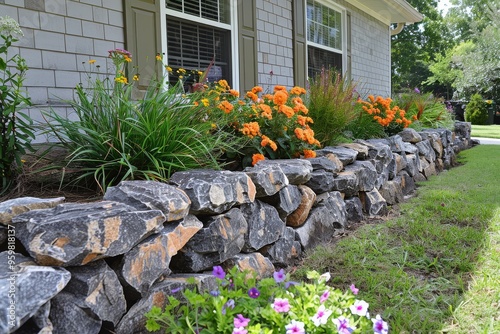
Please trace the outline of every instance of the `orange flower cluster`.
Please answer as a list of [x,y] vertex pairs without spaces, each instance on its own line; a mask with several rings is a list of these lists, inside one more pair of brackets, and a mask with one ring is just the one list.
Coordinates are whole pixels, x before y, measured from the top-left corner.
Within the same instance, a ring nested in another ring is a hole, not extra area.
[[260,135],[260,128],[259,123],[255,122],[251,122],[247,123],[244,123],[242,128],[241,131],[243,134],[251,138]]
[[392,124],[396,123],[404,128],[406,128],[413,122],[405,117],[405,110],[401,109],[397,106],[391,107],[392,99],[388,97],[383,99],[381,96],[374,97],[373,95],[368,96],[368,101],[359,100],[358,102],[362,104],[362,109],[368,113],[368,114],[373,115],[373,119],[379,123],[382,127],[388,127]]

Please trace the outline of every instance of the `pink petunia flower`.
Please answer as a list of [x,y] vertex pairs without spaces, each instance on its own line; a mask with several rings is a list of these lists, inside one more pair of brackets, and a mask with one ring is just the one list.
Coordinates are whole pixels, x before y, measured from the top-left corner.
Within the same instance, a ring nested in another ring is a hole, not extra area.
[[321,305],[318,309],[317,313],[312,317],[310,318],[311,320],[315,325],[317,327],[323,324],[326,324],[327,320],[332,313],[332,311],[324,308],[326,307],[323,305]]
[[285,313],[289,311],[290,309],[290,305],[288,299],[276,298],[275,298],[274,302],[272,305],[272,307],[276,312],[281,313]]
[[297,320],[292,320],[290,324],[285,326],[286,332],[286,334],[305,334],[305,325],[303,322],[295,321]]
[[350,306],[351,313],[357,315],[362,316],[366,316],[368,309],[369,304],[366,302],[362,300],[356,300],[354,304]]

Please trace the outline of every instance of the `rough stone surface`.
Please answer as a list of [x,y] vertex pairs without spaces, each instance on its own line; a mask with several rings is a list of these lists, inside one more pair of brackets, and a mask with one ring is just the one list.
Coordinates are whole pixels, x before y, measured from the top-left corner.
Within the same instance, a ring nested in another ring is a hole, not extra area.
[[268,198],[260,199],[263,201],[275,207],[278,211],[280,218],[285,221],[290,214],[298,209],[301,202],[302,195],[299,189],[300,186],[292,185],[288,185],[280,190],[278,193]]
[[[146,319],[145,315],[154,305],[163,309],[168,302],[168,297],[173,296],[182,300],[182,291],[186,289],[192,289],[196,288],[202,291],[211,291],[217,289],[217,284],[215,278],[212,274],[175,274],[166,278],[162,281],[154,284],[145,296],[134,304],[124,316],[116,327],[115,333],[120,334],[151,334],[145,329]],[[194,284],[188,283],[188,280],[194,280]]]
[[276,209],[270,205],[257,200],[253,203],[246,204],[241,206],[241,210],[248,224],[248,231],[245,235],[245,243],[242,249],[245,252],[251,252],[256,251],[267,245],[276,242],[283,233],[285,228],[285,223],[280,218]]
[[102,321],[92,312],[88,312],[85,305],[79,304],[79,300],[75,298],[72,294],[65,292],[61,292],[51,300],[50,318],[54,329],[53,333],[55,334],[72,333],[97,334],[101,331]]
[[346,213],[347,221],[350,222],[356,223],[362,221],[364,217],[362,204],[360,199],[358,198],[360,197],[352,197],[344,199],[346,209]]
[[376,183],[377,177],[377,172],[373,164],[368,161],[355,161],[355,162],[345,167],[345,172],[352,172],[356,175],[359,182],[359,191],[368,191],[374,188]]
[[272,276],[275,271],[274,267],[270,260],[259,253],[251,253],[249,254],[238,254],[224,263],[224,267],[227,271],[231,268],[236,266],[241,271],[248,271],[256,274],[256,278],[260,279]]
[[124,281],[138,292],[142,294],[146,292],[155,281],[164,275],[167,276],[172,272],[169,267],[171,259],[203,226],[202,222],[194,215],[189,215],[180,222],[166,224],[160,233],[150,236],[124,255],[120,270],[120,276]]
[[[67,285],[72,275],[66,270],[62,268],[57,268],[35,265],[32,260],[18,253],[5,251],[0,253],[0,332],[5,333],[12,332],[16,330],[30,318],[36,314],[40,308],[60,292]],[[13,260],[14,264],[9,264],[9,260]],[[15,300],[15,304],[10,303],[11,300]],[[9,317],[13,314],[14,318]]]
[[16,224],[16,236],[39,265],[65,266],[82,265],[102,258],[114,256],[126,253],[136,244],[151,234],[159,231],[163,226],[165,218],[159,210],[139,211],[123,203],[105,201],[92,203],[75,203],[61,204],[51,209],[32,211],[16,216],[12,219]]
[[344,166],[342,162],[333,154],[330,153],[316,158],[311,158],[307,160],[310,161],[314,171],[319,169],[324,170],[331,172],[335,176],[339,172],[343,170]]
[[422,138],[420,134],[415,130],[411,128],[406,128],[398,134],[402,139],[404,142],[408,142],[414,144],[419,142],[422,141]]
[[409,175],[406,171],[401,171],[398,175],[397,177],[401,177],[401,183],[402,191],[404,196],[407,196],[411,194],[415,191],[416,187],[415,181],[414,181],[413,177]]
[[320,244],[320,243],[330,241],[336,230],[341,229],[345,226],[347,219],[346,217],[345,204],[339,192],[333,192],[324,194],[316,199],[317,206],[312,209],[308,218],[304,224],[295,230],[299,241],[304,249],[310,249]]
[[355,171],[353,169],[348,171],[344,171],[340,173],[335,177],[334,181],[334,185],[333,189],[340,192],[345,194],[347,197],[356,196],[359,191],[360,187],[360,181]]
[[286,222],[287,225],[293,227],[299,227],[304,223],[307,218],[312,207],[315,202],[316,198],[316,194],[313,190],[308,187],[304,185],[299,185],[298,188],[300,192],[300,203],[296,210],[291,214],[287,217]]
[[405,144],[400,135],[395,135],[388,138],[387,137],[387,141],[390,147],[392,152],[400,153],[404,151]]
[[316,193],[319,194],[327,192],[334,190],[334,175],[332,172],[324,170],[314,170],[311,174],[311,179],[305,184],[310,188]]
[[171,268],[183,272],[191,270],[197,272],[211,268],[214,265],[219,264],[239,253],[244,246],[246,236],[248,233],[248,224],[244,215],[240,209],[234,208],[225,213],[215,216],[209,217],[205,223],[203,228],[199,231],[191,238],[177,255],[172,258],[172,263]]
[[126,311],[126,302],[122,287],[115,272],[110,268],[104,260],[101,260],[90,263],[86,266],[72,267],[67,268],[71,274],[71,279],[63,291],[68,294],[67,299],[73,298],[72,304],[79,305],[82,309],[88,309],[101,320],[110,322],[116,325],[119,321]]
[[313,169],[311,164],[310,159],[285,159],[267,160],[258,161],[257,166],[279,166],[285,174],[290,184],[297,185],[304,184],[310,179]]
[[191,201],[185,192],[177,188],[165,183],[153,181],[122,181],[116,186],[108,188],[104,196],[104,200],[120,202],[131,206],[138,210],[160,210],[165,216],[167,221],[175,221],[183,218],[188,214]]
[[419,155],[423,156],[429,161],[435,161],[436,157],[436,154],[434,150],[431,145],[430,141],[427,139],[415,144],[418,147],[419,151]]
[[278,265],[284,267],[288,266],[295,260],[299,259],[302,253],[300,244],[295,238],[295,230],[291,227],[286,227],[284,232],[282,236],[272,245],[268,247],[263,247],[263,255],[269,258],[274,265]]
[[396,178],[395,180],[388,181],[384,184],[382,186],[379,191],[380,195],[384,198],[388,206],[389,205],[394,205],[394,204],[402,202],[404,198],[403,191],[402,193],[401,179]]
[[358,152],[356,158],[358,160],[365,160],[367,159],[369,155],[369,151],[367,146],[362,144],[358,142],[353,142],[355,143],[348,143],[340,144],[340,147],[343,147],[354,150]]
[[363,205],[364,212],[369,216],[382,216],[387,214],[387,204],[385,200],[377,190],[378,189],[374,189],[367,192],[360,192],[359,196],[361,201]]
[[220,171],[206,170],[194,170],[192,171],[178,172],[174,173],[170,179],[170,183],[184,190],[191,200],[192,204],[189,211],[193,214],[218,214],[226,211],[236,205],[253,202],[256,195],[256,190],[255,185],[247,174],[243,172]]
[[255,185],[256,189],[256,198],[259,198],[267,196],[271,196],[275,194],[280,191],[284,187],[286,187],[289,183],[288,179],[283,171],[280,166],[276,165],[270,165],[256,164],[256,167],[248,167],[243,171],[248,175]]
[[322,149],[316,150],[316,153],[318,157],[323,156],[325,156],[329,154],[333,154],[342,162],[344,166],[353,163],[358,155],[357,151],[349,148],[343,147],[333,147],[329,146]]
[[418,171],[421,171],[420,159],[419,159],[418,155],[411,154],[407,154],[406,157],[407,164],[404,170],[407,171],[410,176],[414,176],[420,172]]
[[5,201],[0,203],[0,224],[6,225],[11,223],[12,218],[18,215],[32,210],[52,208],[61,203],[66,199],[63,197],[49,199],[45,199],[33,197],[20,197],[22,198],[13,199]]

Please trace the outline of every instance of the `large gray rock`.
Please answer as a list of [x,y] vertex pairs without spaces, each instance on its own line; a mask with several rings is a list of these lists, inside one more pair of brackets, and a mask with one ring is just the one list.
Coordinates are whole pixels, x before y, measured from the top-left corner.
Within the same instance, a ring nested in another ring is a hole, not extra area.
[[185,192],[177,188],[165,183],[154,181],[122,181],[116,186],[108,188],[104,196],[104,200],[120,202],[132,206],[138,211],[149,210],[160,210],[165,216],[167,221],[173,221],[182,219],[188,214],[191,201]]
[[12,251],[5,251],[0,254],[0,333],[12,333],[38,312],[39,308],[45,304],[60,292],[67,285],[72,275],[66,270],[62,268],[56,268],[36,265],[31,259]]
[[224,263],[223,267],[227,270],[231,268],[236,267],[243,272],[247,271],[250,273],[255,273],[258,280],[272,276],[275,271],[274,267],[270,260],[259,253],[251,253],[249,254],[238,254]]
[[269,245],[277,241],[283,233],[285,228],[285,224],[281,219],[276,209],[268,204],[257,200],[253,203],[246,204],[241,206],[241,210],[248,224],[248,231],[245,235],[245,243],[242,249],[243,252],[251,252],[256,251],[267,245]]
[[311,164],[314,170],[325,170],[330,172],[334,175],[343,170],[344,166],[342,162],[333,154],[329,153],[322,156],[314,158],[309,158],[308,160]]
[[361,201],[363,205],[364,211],[368,216],[382,216],[387,214],[387,204],[385,200],[378,191],[377,189],[373,189],[373,190],[365,192],[360,192],[359,196]]
[[310,178],[310,174],[313,170],[310,159],[283,159],[267,160],[267,159],[258,162],[256,166],[279,166],[285,174],[290,184],[296,185],[305,184]]
[[343,201],[345,202],[346,214],[347,221],[350,222],[356,223],[362,221],[364,217],[363,213],[363,209],[361,201],[358,197],[349,197],[351,198],[347,198]]
[[[168,297],[173,296],[180,300],[183,299],[182,294],[183,290],[190,289],[198,289],[198,291],[210,291],[217,290],[217,283],[214,275],[208,274],[176,274],[165,278],[163,281],[154,284],[143,298],[137,301],[124,316],[118,325],[116,326],[115,333],[120,334],[151,334],[146,329],[146,320],[145,313],[149,312],[154,305],[162,309],[168,304]],[[71,333],[79,333],[77,330]]]
[[422,141],[422,138],[420,134],[415,130],[411,128],[405,128],[399,133],[398,134],[402,139],[405,142],[413,143],[414,144],[419,142]]
[[406,157],[406,166],[404,169],[410,176],[414,176],[420,172],[421,168],[420,159],[418,155],[411,154],[407,154]]
[[84,334],[99,334],[103,323],[94,313],[89,311],[83,304],[70,293],[66,292],[61,292],[51,300],[50,319],[53,325],[53,334],[81,333]]
[[256,189],[255,185],[247,174],[243,172],[220,171],[206,170],[191,170],[193,171],[175,172],[170,179],[170,183],[184,190],[191,200],[190,212],[195,215],[200,214],[220,214],[230,209],[234,206],[255,201]]
[[333,189],[342,193],[343,193],[348,197],[356,196],[360,189],[360,181],[357,174],[354,170],[349,170],[341,172],[335,177]]
[[402,137],[398,135],[394,135],[390,137],[389,137],[386,139],[388,144],[390,147],[392,152],[400,153],[404,151],[405,143],[402,139]]
[[404,200],[404,196],[402,190],[401,182],[401,178],[395,178],[394,180],[388,181],[382,185],[379,191],[380,195],[386,200],[387,205],[393,205],[401,202]]
[[165,219],[164,215],[159,210],[139,211],[123,203],[104,201],[84,204],[76,203],[61,204],[51,209],[30,211],[12,218],[16,225],[16,236],[39,265],[68,266],[83,265],[102,258],[114,256],[126,253],[135,245],[148,236],[159,231],[163,226]]
[[354,150],[358,152],[356,158],[356,160],[365,160],[368,158],[369,154],[369,150],[367,146],[359,142],[354,142],[352,143],[348,143],[340,144],[340,147],[342,147]]
[[[107,264],[104,260],[100,260],[90,263],[86,266],[70,267],[68,269],[71,274],[71,279],[63,291],[68,294],[64,300],[78,306],[88,313],[92,312],[99,320],[111,322],[115,326],[126,312],[127,306],[123,289],[116,274]],[[96,319],[93,315],[91,319]]]
[[210,268],[223,262],[239,253],[242,249],[245,243],[245,237],[248,232],[248,224],[240,209],[234,208],[221,215],[209,217],[204,224],[205,227],[198,231],[174,257],[172,257],[170,268],[177,272],[199,272]]
[[189,215],[181,221],[169,223],[158,233],[147,238],[124,255],[119,270],[121,278],[138,292],[144,294],[156,280],[163,276],[168,276],[171,272],[169,266],[172,257],[178,253],[196,233],[203,228],[203,224],[195,215]]
[[334,192],[326,193],[317,197],[317,205],[311,211],[309,216],[303,225],[295,229],[297,237],[303,248],[304,249],[310,249],[324,242],[329,242],[337,230],[344,228],[347,222],[347,218],[345,204],[340,193],[335,191]]
[[316,150],[316,153],[318,157],[325,156],[329,154],[333,154],[334,155],[342,162],[344,166],[353,163],[356,159],[358,155],[358,151],[355,150],[350,148],[342,147],[335,147],[327,146],[322,149]]
[[396,178],[401,178],[400,185],[401,183],[402,191],[404,196],[407,196],[411,194],[415,191],[416,187],[415,181],[414,181],[413,177],[409,175],[406,171],[401,171]]
[[256,164],[256,166],[247,168],[243,171],[248,175],[255,185],[256,189],[256,198],[259,198],[267,196],[271,196],[275,194],[280,191],[284,187],[286,187],[289,183],[288,179],[283,171],[280,166],[271,164],[267,165],[263,164]]
[[335,190],[334,187],[335,183],[334,179],[335,175],[331,172],[326,170],[314,170],[311,174],[311,178],[305,185],[311,189],[317,194],[319,194]]
[[275,207],[278,211],[280,218],[285,221],[292,212],[296,211],[301,203],[302,194],[299,188],[304,186],[288,185],[280,190],[278,193],[268,198],[260,199],[263,201]]
[[430,142],[431,141],[427,139],[415,144],[418,147],[419,151],[419,155],[424,156],[427,160],[432,162],[435,161],[436,157],[436,153],[432,147]]
[[282,236],[273,244],[267,247],[262,248],[261,251],[274,265],[282,266],[289,266],[293,261],[298,260],[301,256],[301,246],[299,242],[295,238],[295,230],[291,227],[286,227],[286,228]]
[[65,201],[64,197],[45,199],[33,197],[22,197],[19,198],[8,200],[0,203],[0,224],[6,225],[11,223],[12,218],[22,213],[34,210],[51,208]]
[[316,198],[316,194],[313,190],[308,187],[304,185],[299,185],[298,188],[300,192],[300,203],[295,211],[288,216],[286,220],[286,224],[292,227],[296,227],[300,226],[304,223],[308,216],[311,209],[315,202]]
[[375,167],[371,162],[367,161],[355,161],[355,162],[345,167],[345,172],[352,172],[356,175],[359,182],[359,191],[368,191],[374,188],[378,177]]

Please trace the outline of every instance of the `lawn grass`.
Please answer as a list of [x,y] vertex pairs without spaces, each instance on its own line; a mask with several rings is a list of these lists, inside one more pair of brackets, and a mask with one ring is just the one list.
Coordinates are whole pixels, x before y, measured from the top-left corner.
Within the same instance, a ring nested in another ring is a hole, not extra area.
[[500,139],[500,125],[472,125],[472,130],[471,135],[472,137],[489,138],[495,138]]
[[360,290],[358,298],[368,301],[372,314],[380,313],[389,323],[391,333],[485,333],[500,332],[500,278],[500,194],[500,146],[481,145],[460,154],[460,160],[463,164],[419,184],[416,195],[399,206],[394,219],[364,225],[338,242],[321,246],[308,254],[293,276],[302,280],[308,270],[331,273],[333,286],[346,290],[353,282]]

